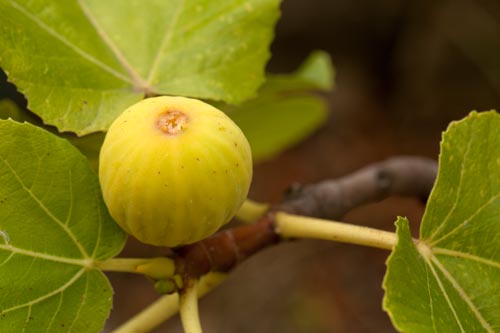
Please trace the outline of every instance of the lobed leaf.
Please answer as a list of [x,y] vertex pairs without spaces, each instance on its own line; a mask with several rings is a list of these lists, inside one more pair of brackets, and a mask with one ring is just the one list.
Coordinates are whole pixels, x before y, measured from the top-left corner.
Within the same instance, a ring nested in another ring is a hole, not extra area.
[[48,125],[44,125],[41,120],[28,110],[22,109],[13,101],[9,99],[2,99],[0,102],[0,119],[8,119],[10,118],[18,122],[28,122],[36,126],[41,127],[53,134],[68,140],[72,144],[84,155],[86,156],[93,170],[97,172],[98,168],[98,162],[100,149],[105,136],[103,132],[94,133],[81,137],[79,137],[73,133],[59,133],[55,127]]
[[333,69],[329,55],[322,51],[314,51],[293,74],[269,75],[267,81],[260,89],[257,97],[246,102],[239,106],[217,105],[223,110],[236,122],[245,134],[251,146],[254,161],[261,161],[272,157],[304,139],[325,122],[327,115],[327,106],[322,96],[314,93],[320,91],[327,92],[333,88]]
[[92,172],[86,159],[68,142],[28,123],[22,124],[9,120],[0,120],[0,237],[0,332],[97,332],[101,330],[111,308],[112,289],[107,279],[101,271],[93,268],[93,261],[113,257],[122,249],[126,235],[111,219],[103,202],[96,175]]
[[268,48],[273,36],[273,27],[279,15],[279,0],[222,0],[218,1],[176,0],[169,1],[155,0],[102,1],[96,0],[58,1],[42,0],[0,0],[0,64],[10,79],[28,99],[30,110],[37,114],[48,124],[55,125],[60,131],[74,131],[80,135],[106,130],[112,121],[125,109],[149,94],[168,94],[227,101],[231,103],[240,102],[253,95],[264,79],[264,66],[270,54]]
[[417,241],[412,240],[407,220],[400,218],[397,222],[399,241],[387,263],[388,268],[384,282],[385,289],[384,308],[388,311],[395,326],[403,332],[496,332],[500,330],[500,142],[500,115],[493,111],[478,114],[474,112],[462,121],[452,123],[444,134],[441,146],[438,177],[427,206],[420,230],[421,238]]

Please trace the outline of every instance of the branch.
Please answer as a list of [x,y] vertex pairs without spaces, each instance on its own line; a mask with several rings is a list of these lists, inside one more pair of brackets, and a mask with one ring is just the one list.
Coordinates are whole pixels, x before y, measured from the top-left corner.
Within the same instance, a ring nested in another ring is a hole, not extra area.
[[275,233],[273,224],[275,219],[272,214],[266,214],[254,224],[249,225],[245,225],[219,232],[208,238],[187,246],[180,248],[176,260],[177,271],[186,277],[198,277],[202,276],[210,271],[226,272],[249,256],[262,249],[279,241],[279,236]]
[[352,174],[336,180],[327,180],[320,183],[292,189],[285,199],[286,201],[280,205],[279,209],[290,213],[314,217],[333,219],[338,219],[352,209],[371,202],[376,202],[391,196],[416,196],[425,202],[433,186],[437,172],[437,164],[434,160],[418,157],[397,157],[373,164],[359,170]]
[[255,224],[242,226],[222,231],[206,239],[179,249],[176,264],[177,270],[186,278],[197,278],[211,271],[227,271],[249,256],[270,245],[277,243],[281,239],[275,230],[275,212],[281,211],[299,215],[332,219],[338,219],[352,209],[371,202],[378,201],[393,195],[410,196],[415,196],[425,200],[431,191],[437,172],[437,163],[431,159],[415,157],[397,157],[368,166],[352,174],[336,180],[330,180],[302,187],[294,187],[285,197],[282,203],[274,207]]

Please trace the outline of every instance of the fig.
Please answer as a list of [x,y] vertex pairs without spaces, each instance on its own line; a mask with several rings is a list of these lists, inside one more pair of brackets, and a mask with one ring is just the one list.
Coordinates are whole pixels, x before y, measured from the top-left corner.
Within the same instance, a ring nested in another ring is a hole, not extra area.
[[173,247],[195,242],[211,235],[233,217],[246,198],[252,177],[252,159],[249,143],[240,129],[226,114],[212,106],[196,99],[163,96],[145,99],[125,110],[110,126],[100,151],[99,164],[99,177],[104,199],[111,215],[122,228],[142,242],[153,245]]

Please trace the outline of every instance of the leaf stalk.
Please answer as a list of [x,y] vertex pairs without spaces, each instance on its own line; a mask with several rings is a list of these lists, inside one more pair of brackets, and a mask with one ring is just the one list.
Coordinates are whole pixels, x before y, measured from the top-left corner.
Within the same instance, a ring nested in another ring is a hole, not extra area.
[[275,225],[276,231],[282,238],[310,238],[327,240],[373,247],[388,250],[392,250],[398,241],[398,237],[395,233],[362,226],[354,225],[346,223],[321,219],[289,214],[288,213],[278,212],[275,218]]

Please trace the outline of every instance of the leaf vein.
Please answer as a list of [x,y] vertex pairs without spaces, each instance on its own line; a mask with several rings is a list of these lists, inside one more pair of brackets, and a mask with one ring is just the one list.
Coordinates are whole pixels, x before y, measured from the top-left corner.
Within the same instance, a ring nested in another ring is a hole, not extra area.
[[432,296],[430,282],[429,273],[429,269],[428,265],[424,265],[426,274],[427,289],[429,300],[430,305],[431,319],[434,333],[435,332],[437,332],[435,319],[434,312],[434,302]]
[[39,298],[33,300],[19,305],[14,306],[4,310],[0,311],[0,314],[3,314],[11,312],[25,307],[34,305],[39,303],[65,290],[71,286],[85,271],[85,269],[81,269],[69,280],[63,285],[60,288],[56,289],[51,292],[39,297]]
[[451,231],[430,243],[430,246],[435,245],[452,235],[454,234],[462,228],[469,222],[474,219],[476,215],[480,213],[482,210],[486,208],[499,198],[500,198],[500,193],[494,196],[489,200],[477,209],[472,215],[467,218],[453,229]]
[[57,315],[58,314],[60,309],[63,302],[63,301],[64,289],[62,292],[61,290],[59,302],[57,307],[54,313],[51,318],[47,327],[46,332],[50,332],[49,330],[53,324]]
[[85,289],[82,294],[82,300],[75,316],[74,317],[72,322],[68,330],[68,333],[70,333],[79,317],[84,304],[87,299],[87,294],[88,290],[89,282],[88,272],[87,271],[86,280]]
[[0,244],[0,250],[8,251],[14,254],[19,254],[31,257],[36,258],[62,263],[75,265],[80,266],[89,266],[86,260],[80,259],[76,259],[61,257],[53,255],[23,249],[11,246],[12,245],[6,245]]
[[470,150],[472,141],[470,137],[470,132],[469,134],[469,138],[468,142],[461,165],[460,170],[460,174],[459,181],[454,201],[453,206],[448,213],[444,219],[428,239],[429,242],[432,242],[433,239],[445,226],[453,212],[456,210],[458,202],[458,198],[459,198],[463,183],[464,176],[465,172],[465,168],[464,168],[466,160],[467,160],[467,156]]
[[450,282],[453,287],[469,307],[476,317],[479,322],[488,333],[494,333],[494,332],[490,325],[484,318],[478,309],[469,297],[465,291],[460,285],[453,277],[450,272],[446,269],[438,259],[438,258],[433,255],[431,258],[431,260],[440,270],[443,274]]
[[11,252],[9,256],[1,263],[0,262],[0,267],[1,267],[8,263],[15,254],[14,252]]
[[26,329],[31,317],[32,306],[30,305],[28,309],[27,316],[27,317],[24,324],[23,329],[22,333],[23,332],[26,332]]
[[102,39],[105,45],[107,45],[118,61],[131,77],[134,82],[134,85],[138,88],[143,88],[148,85],[144,81],[131,65],[125,56],[122,52],[117,46],[99,23],[95,16],[87,5],[83,0],[78,0],[77,2],[86,17],[94,28],[98,34]]
[[11,0],[11,6],[23,14],[37,25],[43,30],[53,37],[61,42],[65,45],[83,58],[112,75],[121,80],[125,82],[133,84],[133,82],[126,76],[110,67],[97,59],[91,55],[87,52],[81,49],[69,41],[64,37],[55,31],[34,15],[25,8],[16,2]]
[[430,267],[432,273],[437,282],[439,287],[449,306],[457,323],[460,328],[462,333],[466,333],[461,323],[457,313],[451,301],[448,296],[440,278],[433,266],[431,261],[423,254],[421,254],[424,259],[429,267]]
[[447,256],[455,257],[459,257],[465,259],[473,261],[493,267],[498,268],[500,269],[500,263],[494,261],[470,254],[458,251],[442,248],[433,248],[432,250],[434,254],[439,254]]
[[52,213],[45,205],[43,202],[38,199],[30,189],[26,187],[26,186],[17,173],[11,166],[4,158],[0,157],[0,159],[8,168],[21,186],[49,217],[61,227],[66,233],[74,243],[75,245],[80,251],[84,258],[88,259],[89,257],[85,250],[79,242],[71,230],[71,229],[55,216]]
[[161,42],[154,60],[148,75],[146,86],[151,86],[153,77],[157,70],[161,57],[162,53],[167,49],[169,45],[173,35],[173,31],[181,14],[183,10],[185,5],[184,0],[182,0],[178,7],[178,8],[172,19],[168,25],[166,29],[165,34]]

